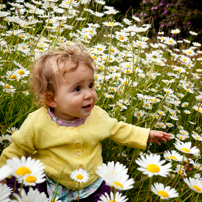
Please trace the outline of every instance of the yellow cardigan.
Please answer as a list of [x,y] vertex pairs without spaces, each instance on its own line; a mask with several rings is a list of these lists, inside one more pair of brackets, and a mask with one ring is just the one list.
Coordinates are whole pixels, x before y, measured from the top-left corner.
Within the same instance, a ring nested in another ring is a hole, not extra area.
[[77,127],[69,127],[59,126],[54,122],[51,119],[45,107],[43,107],[34,112],[29,115],[22,125],[19,130],[15,132],[12,136],[13,143],[2,152],[0,159],[0,167],[6,164],[6,160],[15,157],[28,156],[33,154],[33,159],[38,159],[44,163],[46,175],[56,181],[57,181],[63,170],[63,173],[59,183],[70,189],[77,189],[78,183],[74,181],[70,178],[70,173],[76,169],[83,168],[91,175],[84,187],[86,187],[93,183],[98,177],[95,172],[98,166],[103,163],[102,154],[102,146],[100,142],[106,138],[110,138],[117,143],[123,145],[141,149],[145,149],[147,142],[149,131],[149,129],[138,127],[122,122],[118,122],[115,118],[110,118],[106,111],[97,106],[95,106],[90,115],[86,120],[84,124]]

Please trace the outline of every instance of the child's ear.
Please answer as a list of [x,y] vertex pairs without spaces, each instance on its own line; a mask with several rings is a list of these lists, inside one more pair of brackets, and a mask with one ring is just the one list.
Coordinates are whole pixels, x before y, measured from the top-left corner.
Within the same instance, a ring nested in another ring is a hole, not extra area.
[[54,108],[58,106],[57,105],[54,99],[54,97],[53,93],[49,92],[48,92],[44,94],[46,100],[46,104],[50,107]]

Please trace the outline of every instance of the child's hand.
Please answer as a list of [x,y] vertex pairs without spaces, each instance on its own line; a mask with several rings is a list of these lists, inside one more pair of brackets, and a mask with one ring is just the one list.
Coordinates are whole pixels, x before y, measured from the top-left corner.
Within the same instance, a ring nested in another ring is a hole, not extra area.
[[5,179],[1,181],[0,182],[2,184],[6,184],[7,182],[7,180]]
[[167,140],[170,140],[170,135],[168,133],[160,131],[152,130],[151,129],[149,134],[148,141],[149,142],[154,143],[158,143],[156,144],[161,145],[161,143],[159,141],[167,142]]

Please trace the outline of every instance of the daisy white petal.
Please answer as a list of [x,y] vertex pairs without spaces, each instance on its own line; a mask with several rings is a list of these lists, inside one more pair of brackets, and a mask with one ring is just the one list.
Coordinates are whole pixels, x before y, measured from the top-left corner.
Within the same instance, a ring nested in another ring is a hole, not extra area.
[[201,180],[197,179],[195,179],[190,177],[185,179],[184,180],[184,181],[190,188],[191,189],[198,193],[202,193],[202,185]]
[[6,178],[13,173],[13,169],[9,166],[7,165],[5,165],[1,167],[0,170],[0,181],[1,181]]
[[192,155],[198,156],[200,155],[200,151],[196,146],[192,147],[191,146],[191,142],[184,142],[186,143],[178,141],[175,143],[174,144],[176,148],[177,149],[182,152],[185,153],[190,154],[194,154]]
[[[44,181],[45,181],[44,175],[44,171],[43,171],[45,167],[44,167],[43,163],[38,160],[32,159],[29,157],[26,159],[24,156],[19,159],[16,157],[11,158],[13,159],[8,159],[7,161],[7,165],[11,167],[13,170],[13,176],[15,176],[20,184],[24,179],[25,181],[25,177],[28,179],[32,181],[33,182],[32,183],[28,185],[35,185],[35,183],[40,183]],[[37,180],[36,178],[34,183],[34,178],[38,177],[39,177]],[[28,177],[29,175],[30,177]],[[32,175],[33,177],[31,177]],[[32,180],[30,179],[32,178]]]
[[5,183],[4,185],[0,183],[0,201],[3,202],[10,202],[10,198],[9,197],[11,193],[12,189],[10,189]]
[[28,193],[26,195],[26,193],[22,188],[21,195],[22,196],[16,195],[18,194],[13,194],[14,198],[15,196],[18,201],[19,202],[30,202],[28,201],[35,202],[48,202],[48,200],[45,194],[46,193],[40,193],[37,189],[33,190],[34,189],[30,188]]
[[153,183],[155,184],[151,186],[151,191],[155,193],[156,195],[160,196],[161,199],[166,199],[175,198],[179,196],[179,195],[174,188],[170,188],[170,186],[166,186],[166,187],[161,183]]
[[115,197],[113,191],[112,193],[111,191],[109,196],[107,193],[106,193],[100,197],[99,201],[97,202],[125,202],[129,199],[126,198],[126,196],[122,196],[121,193],[117,192],[116,192]]
[[150,176],[148,177],[152,177],[154,175],[159,175],[165,177],[168,175],[171,170],[171,166],[172,166],[170,163],[163,165],[165,162],[165,160],[160,160],[160,155],[154,154],[150,153],[152,154],[148,154],[144,157],[142,154],[136,161],[136,163],[141,167],[137,169],[143,172],[143,174]]
[[73,171],[70,175],[71,179],[74,179],[72,180],[76,181],[80,183],[86,183],[89,178],[89,173],[88,173],[84,170],[80,168],[79,170],[77,169]]

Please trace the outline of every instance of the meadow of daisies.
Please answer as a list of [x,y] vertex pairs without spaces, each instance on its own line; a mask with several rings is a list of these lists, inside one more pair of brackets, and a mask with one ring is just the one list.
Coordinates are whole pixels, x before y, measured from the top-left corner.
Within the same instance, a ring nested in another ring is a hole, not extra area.
[[[88,47],[91,55],[95,62],[95,84],[98,96],[97,104],[107,111],[111,117],[115,117],[119,120],[139,126],[164,131],[170,134],[170,141],[159,146],[155,144],[149,144],[145,152],[118,145],[109,140],[103,140],[103,156],[105,164],[98,168],[97,173],[112,187],[116,190],[122,190],[122,195],[118,192],[101,198],[100,201],[157,201],[161,200],[176,201],[202,201],[202,166],[201,162],[202,133],[201,129],[202,123],[202,56],[201,44],[193,39],[198,34],[193,30],[189,31],[186,38],[182,40],[176,40],[180,35],[180,30],[176,29],[165,32],[157,31],[157,35],[151,35],[152,24],[144,24],[144,20],[133,16],[126,16],[121,20],[117,21],[119,13],[113,7],[107,6],[103,0],[96,0],[92,1],[86,0],[50,0],[38,1],[32,0],[28,3],[21,0],[16,0],[15,3],[9,3],[10,9],[6,9],[6,5],[0,4],[0,100],[0,152],[12,142],[11,134],[17,130],[30,112],[36,110],[33,94],[29,90],[29,81],[30,67],[37,58],[46,51],[63,44],[70,45],[81,43]],[[0,181],[7,175],[11,174],[16,176],[19,182],[25,182],[28,177],[28,186],[40,182],[44,176],[42,172],[43,166],[32,161],[33,167],[23,159],[10,159],[7,166],[0,169]],[[15,196],[13,201],[25,201],[26,197],[33,197],[30,201],[41,201],[60,201],[56,198],[46,199],[45,195],[41,195],[35,190],[31,190],[29,196],[22,190],[20,196]],[[77,170],[72,172],[72,179],[84,184],[88,177],[88,172]],[[12,191],[5,186],[0,184],[0,201],[12,201],[8,197]],[[27,166],[31,170],[29,174],[23,176],[19,169]],[[37,175],[31,172],[35,165],[40,168]]]

